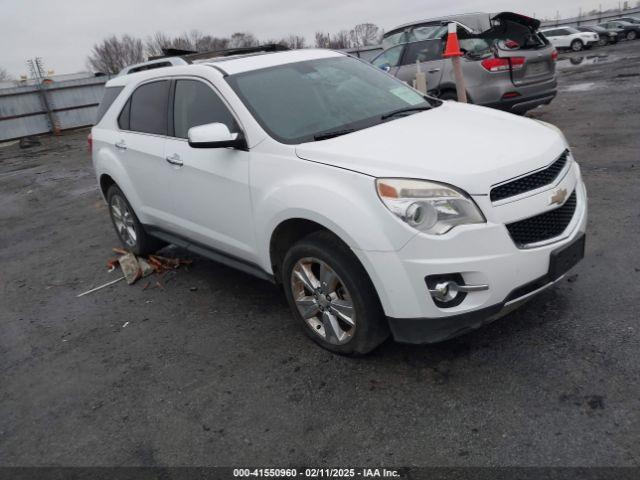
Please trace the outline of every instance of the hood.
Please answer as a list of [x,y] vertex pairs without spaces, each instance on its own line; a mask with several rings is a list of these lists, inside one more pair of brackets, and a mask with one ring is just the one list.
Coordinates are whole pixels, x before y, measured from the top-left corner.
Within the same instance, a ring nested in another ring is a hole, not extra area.
[[299,158],[351,170],[375,177],[400,177],[424,179],[448,183],[463,189],[470,194],[487,195],[492,185],[548,165],[566,149],[566,141],[557,129],[533,120],[487,108],[444,101],[439,107],[328,140],[301,144],[296,147],[296,153]]

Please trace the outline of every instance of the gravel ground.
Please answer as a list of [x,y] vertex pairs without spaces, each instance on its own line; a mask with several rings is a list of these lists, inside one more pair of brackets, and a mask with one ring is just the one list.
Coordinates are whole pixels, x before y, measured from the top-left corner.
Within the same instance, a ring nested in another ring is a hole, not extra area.
[[43,140],[43,146],[21,151],[15,144],[0,149],[0,465],[284,465],[597,466],[640,466],[640,297],[639,206],[640,40],[594,51],[577,66],[579,54],[562,55],[559,96],[552,104],[529,114],[562,127],[582,167],[590,195],[590,216],[586,258],[557,288],[548,291],[520,310],[477,332],[435,346],[407,346],[389,342],[366,358],[348,360],[323,351],[307,340],[291,318],[282,295],[274,286],[198,257],[191,268],[177,271],[162,290],[120,284],[78,299],[76,294],[114,278],[103,266],[117,242],[94,179],[83,131]]

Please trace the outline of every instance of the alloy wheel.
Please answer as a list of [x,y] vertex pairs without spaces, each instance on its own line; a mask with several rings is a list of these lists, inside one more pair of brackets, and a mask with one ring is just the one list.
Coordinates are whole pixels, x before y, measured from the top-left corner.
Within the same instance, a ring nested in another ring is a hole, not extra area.
[[293,296],[298,311],[304,320],[314,333],[327,342],[334,345],[341,345],[350,341],[353,337],[356,327],[356,316],[351,295],[342,280],[332,268],[321,260],[311,257],[306,257],[297,261],[292,270],[290,282]]
[[135,247],[137,239],[137,234],[134,221],[133,214],[124,199],[119,195],[116,194],[111,197],[110,211],[113,221],[120,239],[129,247]]

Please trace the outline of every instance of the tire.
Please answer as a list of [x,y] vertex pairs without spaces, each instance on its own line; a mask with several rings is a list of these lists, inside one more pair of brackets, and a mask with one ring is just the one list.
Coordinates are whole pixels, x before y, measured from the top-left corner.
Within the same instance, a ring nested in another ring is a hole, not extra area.
[[635,31],[632,30],[627,33],[626,38],[628,40],[635,40],[637,37],[638,36],[636,31]]
[[601,35],[598,41],[598,46],[602,47],[607,45],[611,42],[608,39],[602,36]]
[[577,40],[572,41],[570,47],[572,51],[577,52],[582,51],[584,47],[584,43],[580,40],[579,40],[575,39]]
[[[147,234],[130,204],[123,193],[116,185],[112,185],[107,192],[107,203],[111,220],[117,235],[123,247],[128,250],[139,256],[145,256],[155,252],[165,245],[163,242]],[[116,212],[120,211],[120,217]]]
[[[365,270],[349,247],[329,231],[320,231],[311,234],[294,244],[285,255],[282,266],[284,291],[293,315],[302,326],[306,334],[321,347],[338,354],[350,356],[367,354],[386,340],[389,335],[389,328],[380,302],[372,282]],[[303,317],[302,311],[308,312]],[[348,323],[343,318],[350,318]]]

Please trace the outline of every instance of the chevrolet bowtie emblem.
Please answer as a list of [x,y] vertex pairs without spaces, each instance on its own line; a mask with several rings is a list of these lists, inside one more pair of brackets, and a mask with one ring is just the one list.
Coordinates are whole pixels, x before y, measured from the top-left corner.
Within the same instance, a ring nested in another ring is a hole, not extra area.
[[561,205],[563,204],[567,195],[567,190],[565,189],[560,189],[557,191],[551,196],[549,204],[550,205],[556,204]]

